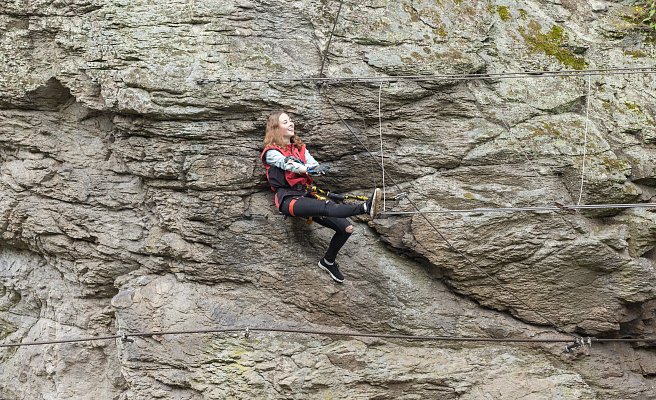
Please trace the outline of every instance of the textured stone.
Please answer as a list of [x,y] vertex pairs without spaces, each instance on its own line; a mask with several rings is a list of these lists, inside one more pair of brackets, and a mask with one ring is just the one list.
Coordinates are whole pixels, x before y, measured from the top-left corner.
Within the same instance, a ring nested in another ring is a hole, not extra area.
[[599,12],[608,10],[608,5],[606,1],[590,0],[588,2],[594,12]]
[[[602,338],[656,336],[654,279],[656,221],[651,210],[594,210],[575,212],[467,213],[353,218],[355,233],[339,255],[346,282],[337,286],[315,265],[331,238],[330,231],[295,219],[285,219],[274,210],[259,157],[266,115],[281,108],[293,114],[298,131],[317,159],[333,168],[319,183],[338,191],[365,194],[383,182],[380,169],[371,158],[384,155],[387,211],[459,209],[574,204],[654,202],[656,194],[656,82],[650,74],[460,80],[450,76],[434,82],[338,83],[318,87],[312,82],[265,80],[320,74],[330,77],[489,73],[649,65],[656,55],[653,34],[630,18],[631,8],[620,2],[375,1],[344,4],[333,37],[329,39],[339,2],[80,0],[21,0],[0,4],[0,281],[0,342],[12,343],[94,335],[238,327],[241,331],[221,334],[157,335],[120,340],[0,349],[0,398],[200,399],[247,398],[514,399],[519,398],[652,399],[656,359],[653,344],[599,344],[563,355],[564,344],[470,343],[253,332],[245,339],[243,328],[274,327],[419,335],[512,338],[563,338],[563,332]],[[265,82],[236,82],[237,77]]]

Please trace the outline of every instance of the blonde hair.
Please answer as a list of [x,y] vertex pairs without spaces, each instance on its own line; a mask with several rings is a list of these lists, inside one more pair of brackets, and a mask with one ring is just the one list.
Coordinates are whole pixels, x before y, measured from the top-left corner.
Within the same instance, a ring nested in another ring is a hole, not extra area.
[[[267,119],[264,141],[263,142],[264,147],[271,146],[275,146],[283,148],[286,147],[281,135],[278,131],[279,123],[279,119],[282,114],[288,114],[284,111],[278,111],[269,115]],[[290,140],[292,144],[293,144],[299,149],[302,147],[303,143],[301,139],[295,134]]]

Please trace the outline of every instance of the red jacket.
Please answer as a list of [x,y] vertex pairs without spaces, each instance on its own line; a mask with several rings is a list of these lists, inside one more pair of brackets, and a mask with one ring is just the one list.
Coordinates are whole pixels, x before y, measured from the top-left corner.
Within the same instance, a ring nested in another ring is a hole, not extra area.
[[279,151],[285,157],[291,156],[298,159],[306,164],[305,153],[305,145],[302,145],[300,149],[291,144],[284,148],[277,146],[268,146],[263,149],[260,158],[264,165],[266,170],[266,176],[271,188],[271,190],[275,192],[274,199],[277,208],[279,209],[285,197],[292,196],[303,196],[307,191],[307,187],[312,185],[313,181],[312,177],[306,174],[298,174],[294,172],[283,170],[278,167],[270,165],[266,163],[266,153],[271,150]]

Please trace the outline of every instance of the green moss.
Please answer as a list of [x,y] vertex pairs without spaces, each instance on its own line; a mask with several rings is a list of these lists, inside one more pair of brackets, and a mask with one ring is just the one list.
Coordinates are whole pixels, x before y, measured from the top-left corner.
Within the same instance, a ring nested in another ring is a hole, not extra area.
[[524,9],[519,9],[519,15],[521,19],[526,19],[528,15],[527,11]]
[[653,45],[656,45],[656,14],[651,14],[652,8],[656,10],[656,2],[653,2],[651,6],[646,1],[635,0],[635,7],[631,14],[624,14],[619,17],[620,20],[626,22],[626,24],[614,26],[619,31],[617,37],[624,37],[628,31],[637,31],[643,34],[643,42]]
[[656,31],[656,1],[652,0],[634,0],[635,5],[633,17],[635,23],[640,24],[649,28],[653,31]]
[[643,112],[640,106],[637,104],[633,102],[626,101],[625,104],[629,110],[635,113],[639,114],[643,114]]
[[533,136],[536,137],[543,136],[559,138],[563,136],[562,132],[557,129],[554,124],[549,123],[545,122],[539,126],[533,128]]
[[463,195],[464,198],[471,200],[472,200],[476,197],[471,193],[469,192],[465,192]]
[[447,33],[443,26],[440,26],[437,30],[436,32],[439,36],[443,38],[447,36]]
[[540,24],[535,21],[531,21],[526,29],[520,27],[519,31],[528,45],[531,52],[540,52],[556,58],[562,64],[573,69],[580,70],[587,68],[587,64],[584,58],[577,56],[570,50],[563,47],[567,42],[568,36],[561,26],[555,25],[546,33],[542,33]]
[[638,50],[626,50],[625,49],[624,54],[630,56],[634,58],[643,58],[648,56],[645,52]]
[[629,15],[625,14],[620,16],[620,19],[624,21],[629,22],[633,24],[640,24],[640,19],[634,14]]
[[501,20],[505,22],[510,20],[511,18],[511,14],[508,6],[497,6],[497,13],[498,13]]

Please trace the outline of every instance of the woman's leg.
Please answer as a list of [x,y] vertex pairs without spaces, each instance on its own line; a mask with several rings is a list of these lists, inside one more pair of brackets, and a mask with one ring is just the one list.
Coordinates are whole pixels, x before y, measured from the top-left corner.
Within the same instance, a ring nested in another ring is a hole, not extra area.
[[318,223],[335,231],[324,257],[319,263],[320,267],[329,273],[334,281],[341,283],[344,279],[335,260],[338,253],[350,236],[353,230],[351,223],[344,217],[366,213],[364,205],[360,204],[337,204],[331,201],[325,201],[314,198],[302,197],[296,198],[288,198],[284,200],[280,208],[283,213],[289,215],[303,217],[312,217]]
[[332,238],[329,246],[323,258],[330,263],[334,263],[337,255],[352,233],[353,227],[350,221],[345,218],[323,217],[315,217],[314,221],[323,226],[334,230],[335,232]]
[[330,200],[326,201],[308,197],[304,197],[292,198],[288,197],[283,202],[280,208],[283,213],[291,216],[308,217],[330,217],[345,218],[350,216],[362,214],[366,213],[365,208],[363,204],[337,204]]

